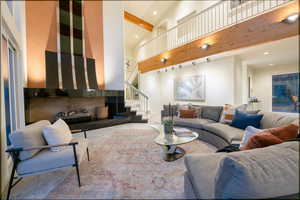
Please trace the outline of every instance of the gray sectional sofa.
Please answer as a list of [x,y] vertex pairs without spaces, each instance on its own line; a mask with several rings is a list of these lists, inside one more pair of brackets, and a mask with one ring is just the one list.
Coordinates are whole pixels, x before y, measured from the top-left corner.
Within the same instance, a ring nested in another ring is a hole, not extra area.
[[[187,155],[185,158],[186,171],[184,179],[185,185],[185,194],[187,199],[247,199],[251,198],[258,199],[272,199],[276,198],[291,199],[299,199],[299,140],[292,142],[287,142],[269,147],[251,150],[228,153],[198,154]],[[222,148],[233,143],[239,144],[243,137],[244,131],[219,122],[222,111],[221,107],[202,106],[201,110],[210,113],[210,117],[202,113],[199,113],[198,118],[189,119],[174,117],[175,126],[185,127],[199,133],[199,139],[209,143],[218,148]],[[259,112],[264,115],[261,121],[261,129],[265,129],[287,125],[293,123],[299,125],[299,115],[287,115],[279,113],[267,112]],[[162,118],[168,115],[168,110],[164,109],[162,112]],[[215,120],[219,116],[219,120]]]
[[[175,116],[174,121],[175,126],[180,127],[184,127],[199,133],[199,139],[208,143],[220,149],[231,144],[239,144],[243,138],[244,130],[236,128],[226,124],[220,122],[223,110],[223,107],[219,106],[199,106],[193,105],[193,107],[200,110],[197,118],[178,118],[178,106],[174,106],[170,109],[174,109]],[[282,126],[287,125],[294,122],[298,124],[299,119],[297,115],[284,115],[279,113],[267,112],[261,112],[258,114],[265,114],[261,122],[261,128],[264,129]],[[161,119],[169,115],[168,107],[164,105],[164,110],[161,111]]]

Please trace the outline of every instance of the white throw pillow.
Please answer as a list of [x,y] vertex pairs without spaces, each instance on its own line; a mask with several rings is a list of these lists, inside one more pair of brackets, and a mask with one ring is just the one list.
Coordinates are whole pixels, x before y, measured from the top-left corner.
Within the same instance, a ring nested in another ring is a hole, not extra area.
[[[70,130],[67,124],[61,119],[58,119],[54,124],[47,126],[43,128],[43,135],[49,146],[50,145],[56,145],[63,144],[71,142],[72,138],[72,135]],[[54,151],[58,151],[62,148],[57,147],[53,147],[49,150]]]
[[251,136],[263,131],[265,130],[259,129],[258,129],[252,126],[248,126],[245,130],[243,137],[242,142],[241,142],[239,147],[241,148],[241,147],[245,146]]
[[223,112],[221,118],[221,123],[230,124],[231,124],[235,114],[235,111],[238,110],[244,112],[247,110],[248,105],[246,104],[239,105],[235,106],[227,104],[224,107]]

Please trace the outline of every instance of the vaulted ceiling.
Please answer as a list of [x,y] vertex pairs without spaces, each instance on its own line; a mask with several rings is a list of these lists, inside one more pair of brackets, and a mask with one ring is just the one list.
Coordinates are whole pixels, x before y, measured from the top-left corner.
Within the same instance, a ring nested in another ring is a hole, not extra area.
[[[178,3],[178,1],[124,1],[124,10],[148,22],[153,25],[156,26],[168,11],[170,9]],[[152,33],[148,31],[137,25],[131,23],[125,20],[125,48],[127,49],[131,49],[135,48],[137,44],[142,41],[142,39],[150,35]]]

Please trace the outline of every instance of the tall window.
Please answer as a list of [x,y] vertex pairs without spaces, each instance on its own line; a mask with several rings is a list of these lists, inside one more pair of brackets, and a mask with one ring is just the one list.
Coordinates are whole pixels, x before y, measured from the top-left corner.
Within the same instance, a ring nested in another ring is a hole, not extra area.
[[299,111],[299,73],[292,73],[290,74],[273,75],[272,78],[272,108],[273,112],[287,112],[298,113]]
[[1,47],[2,53],[2,68],[4,83],[4,93],[5,115],[5,124],[7,139],[7,144],[10,145],[10,143],[8,137],[11,133],[12,131],[16,130],[17,119],[16,112],[16,98],[15,94],[16,90],[15,78],[16,60],[16,54],[15,50],[9,42],[4,38],[2,38],[2,49]]
[[11,15],[13,15],[13,0],[6,0],[7,5],[10,11]]

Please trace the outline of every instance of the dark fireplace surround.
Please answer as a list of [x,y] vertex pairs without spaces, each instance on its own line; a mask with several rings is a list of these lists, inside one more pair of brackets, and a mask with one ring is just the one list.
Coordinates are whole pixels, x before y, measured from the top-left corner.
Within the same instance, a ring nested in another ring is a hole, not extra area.
[[[59,118],[64,118],[59,116],[66,115],[66,121],[72,128],[87,129],[95,129],[130,122],[130,116],[120,114],[126,112],[124,101],[124,91],[103,90],[89,89],[57,89],[35,88],[24,88],[25,104],[25,115],[26,125],[41,120],[48,120],[52,122]],[[100,119],[98,113],[102,108],[108,110],[108,116]]]

